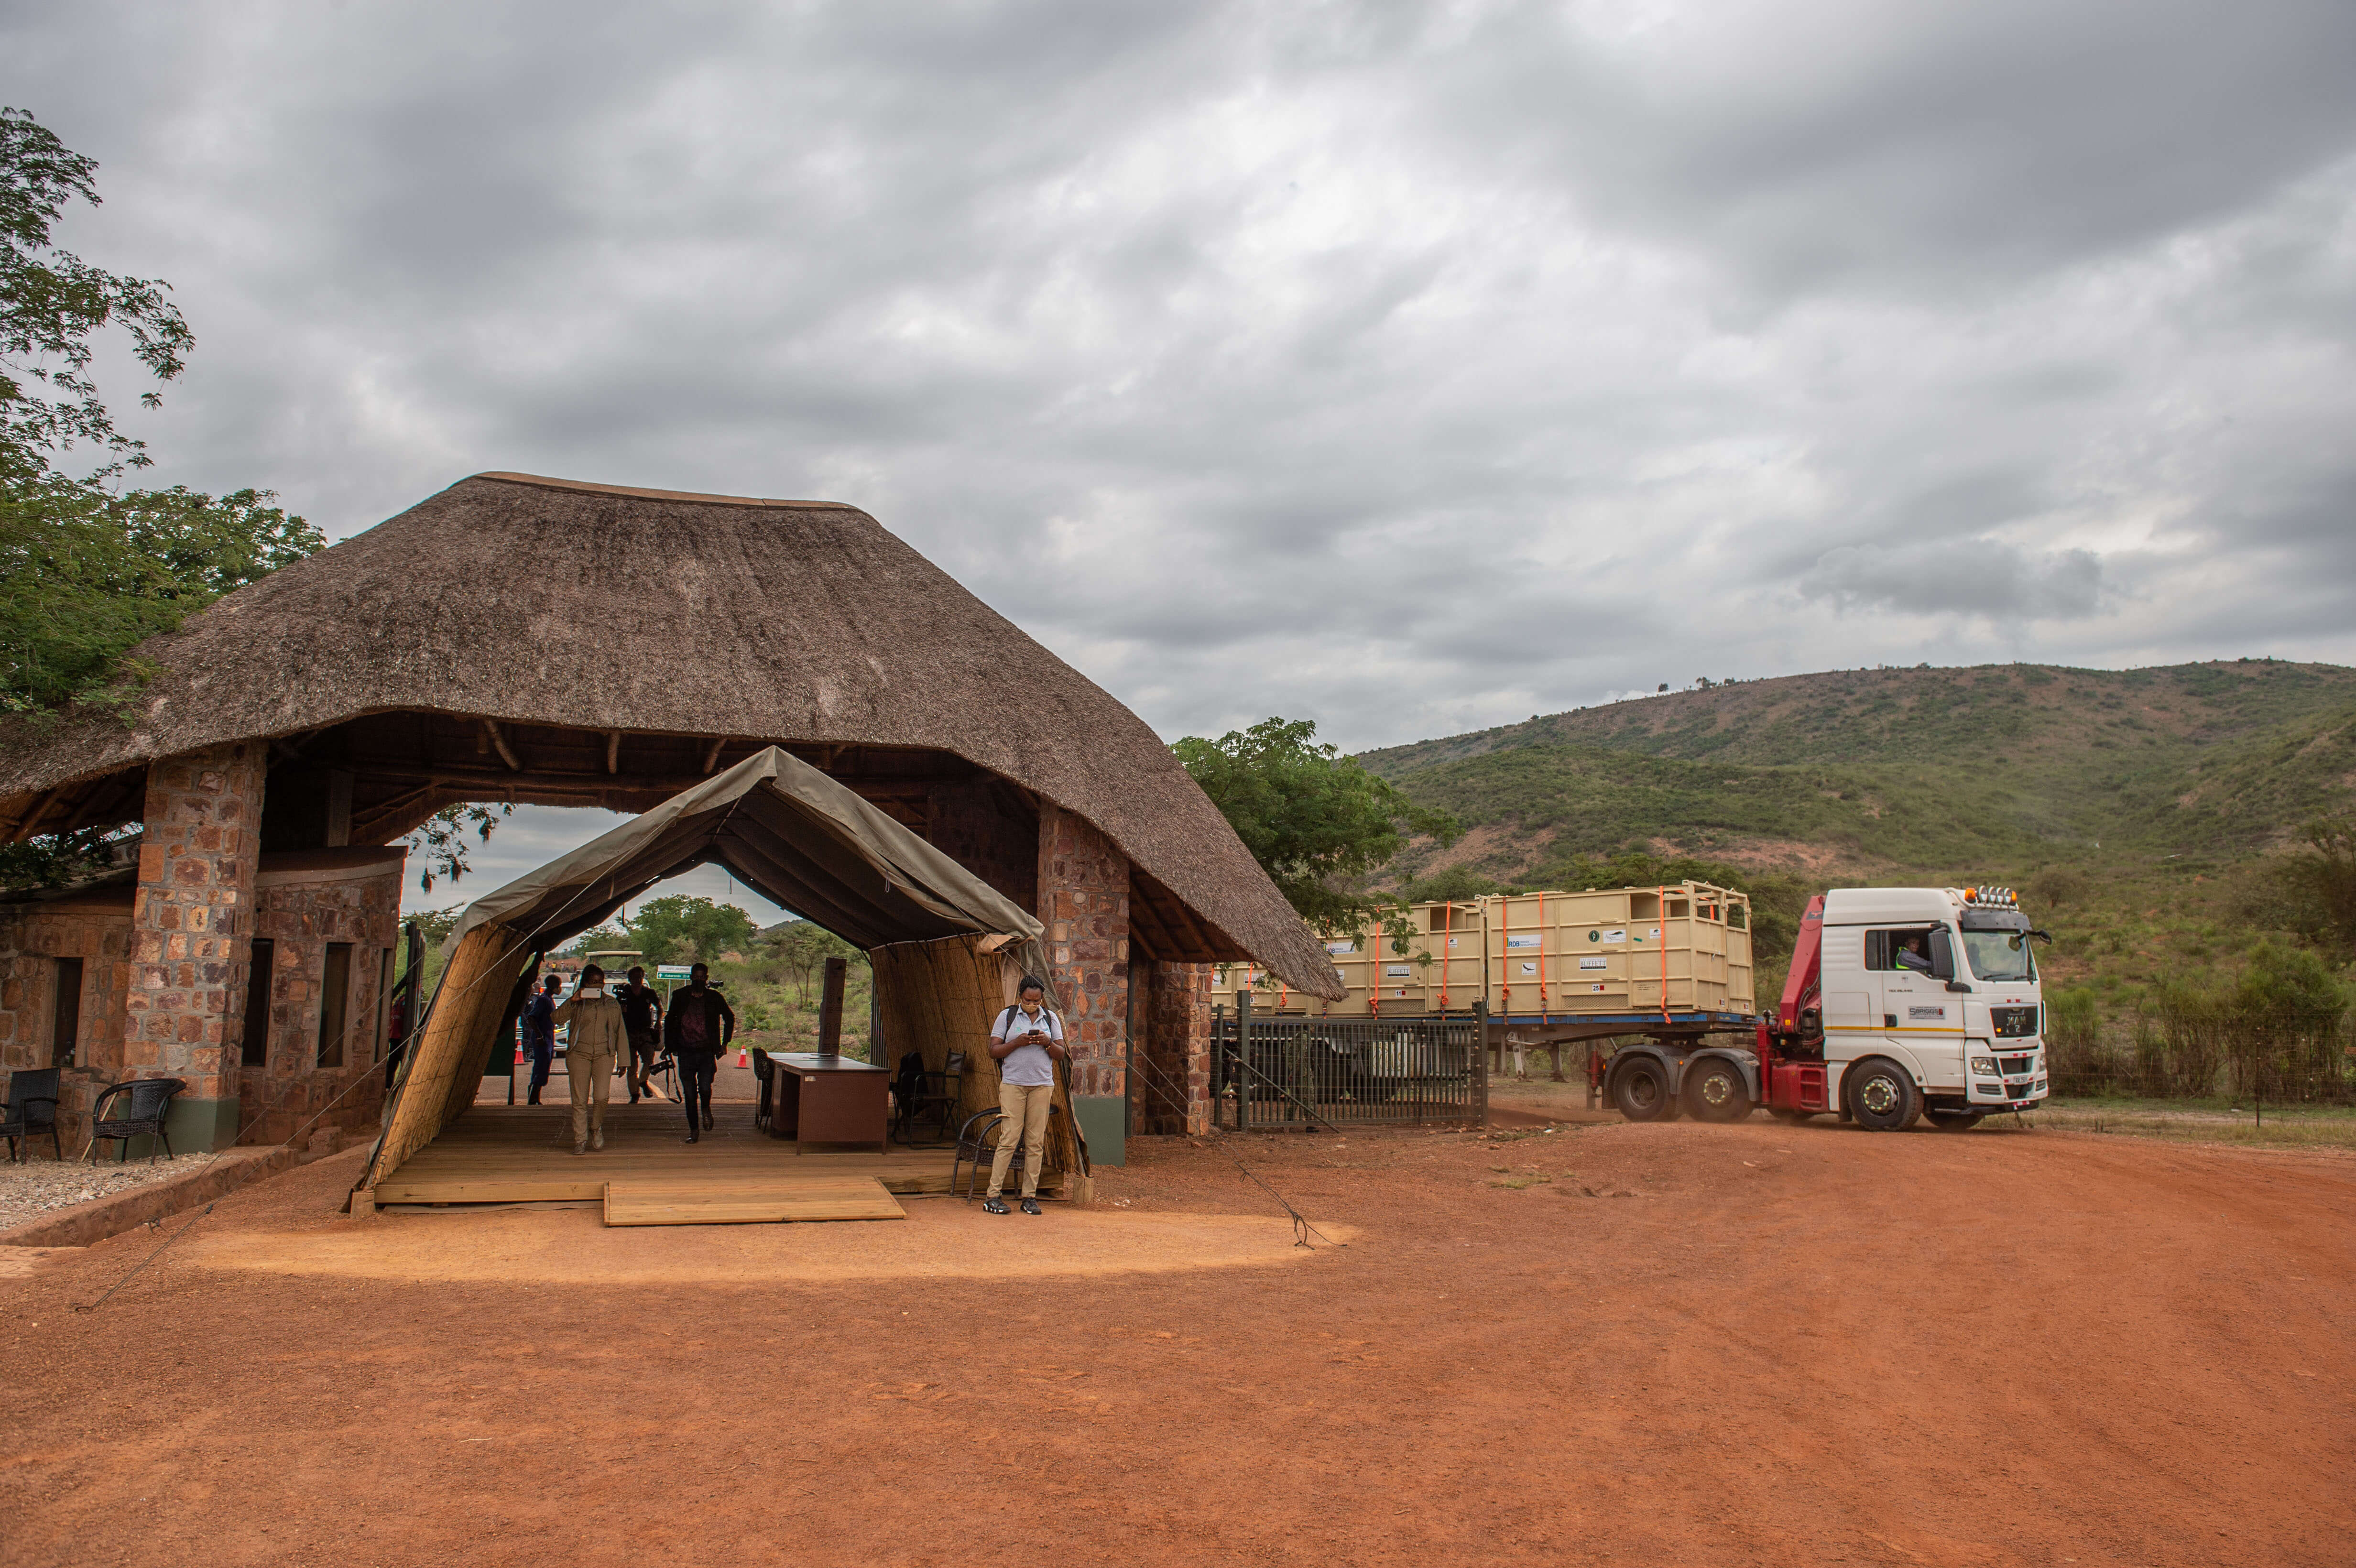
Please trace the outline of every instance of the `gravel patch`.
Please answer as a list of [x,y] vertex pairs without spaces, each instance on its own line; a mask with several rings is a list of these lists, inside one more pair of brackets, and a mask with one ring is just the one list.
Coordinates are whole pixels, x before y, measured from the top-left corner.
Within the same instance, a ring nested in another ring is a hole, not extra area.
[[9,1163],[0,1157],[0,1231],[20,1224],[48,1211],[110,1196],[201,1168],[215,1158],[211,1154],[187,1154],[149,1163],[141,1158],[119,1165],[103,1160],[95,1166],[73,1160],[33,1159],[21,1164]]

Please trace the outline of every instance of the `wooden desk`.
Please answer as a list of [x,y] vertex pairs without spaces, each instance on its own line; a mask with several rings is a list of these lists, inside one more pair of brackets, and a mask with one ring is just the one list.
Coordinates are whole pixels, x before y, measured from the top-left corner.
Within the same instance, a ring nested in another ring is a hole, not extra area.
[[873,1143],[880,1153],[887,1152],[891,1071],[845,1057],[768,1051],[776,1070],[770,1134],[796,1141],[798,1155],[813,1144]]

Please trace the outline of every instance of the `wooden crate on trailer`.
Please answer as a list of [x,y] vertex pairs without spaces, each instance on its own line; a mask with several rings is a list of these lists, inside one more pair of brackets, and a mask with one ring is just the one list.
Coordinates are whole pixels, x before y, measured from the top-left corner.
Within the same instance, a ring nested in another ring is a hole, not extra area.
[[1363,938],[1330,937],[1324,944],[1349,993],[1335,1002],[1291,990],[1265,971],[1246,964],[1224,966],[1214,974],[1213,1004],[1234,1011],[1239,988],[1249,987],[1255,1014],[1346,1018],[1400,1017],[1470,1012],[1482,995],[1483,925],[1480,901],[1418,903],[1408,911],[1409,939],[1402,944],[1389,930],[1373,929]]
[[1484,973],[1489,1007],[1498,1016],[1523,1018],[1672,1011],[1748,1012],[1753,1010],[1748,896],[1705,883],[1686,881],[1668,886],[1500,895],[1483,901],[1488,958]]

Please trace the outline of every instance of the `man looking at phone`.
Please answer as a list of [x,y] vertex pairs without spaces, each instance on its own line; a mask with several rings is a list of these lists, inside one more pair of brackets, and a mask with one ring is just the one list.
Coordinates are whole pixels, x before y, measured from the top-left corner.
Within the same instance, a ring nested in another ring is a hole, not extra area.
[[1054,1093],[1054,1062],[1068,1059],[1061,1019],[1044,1005],[1044,987],[1038,979],[1025,976],[1019,989],[1019,1002],[1003,1009],[993,1027],[991,1054],[1001,1065],[1000,1136],[984,1209],[994,1215],[1010,1212],[1000,1197],[1017,1141],[1023,1148],[1022,1210],[1027,1215],[1040,1215],[1036,1194],[1044,1157],[1045,1131]]

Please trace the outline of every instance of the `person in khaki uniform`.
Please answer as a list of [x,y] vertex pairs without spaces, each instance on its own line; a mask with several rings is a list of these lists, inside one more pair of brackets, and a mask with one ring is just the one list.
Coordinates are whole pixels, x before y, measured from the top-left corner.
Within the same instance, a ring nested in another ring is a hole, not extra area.
[[1042,1213],[1035,1198],[1044,1154],[1044,1136],[1054,1093],[1054,1061],[1068,1060],[1062,1021],[1044,1005],[1044,988],[1039,980],[1025,976],[1019,989],[1020,1002],[1004,1009],[993,1026],[991,1054],[1001,1065],[1000,1105],[1002,1117],[984,1210],[997,1215],[1010,1212],[1000,1198],[1018,1139],[1025,1156],[1022,1179],[1022,1210],[1027,1216]]
[[626,1049],[627,1033],[622,1002],[605,992],[603,969],[594,964],[583,969],[580,985],[572,997],[553,1011],[552,1023],[571,1028],[566,1053],[575,1155],[604,1147],[602,1123],[620,1053]]

